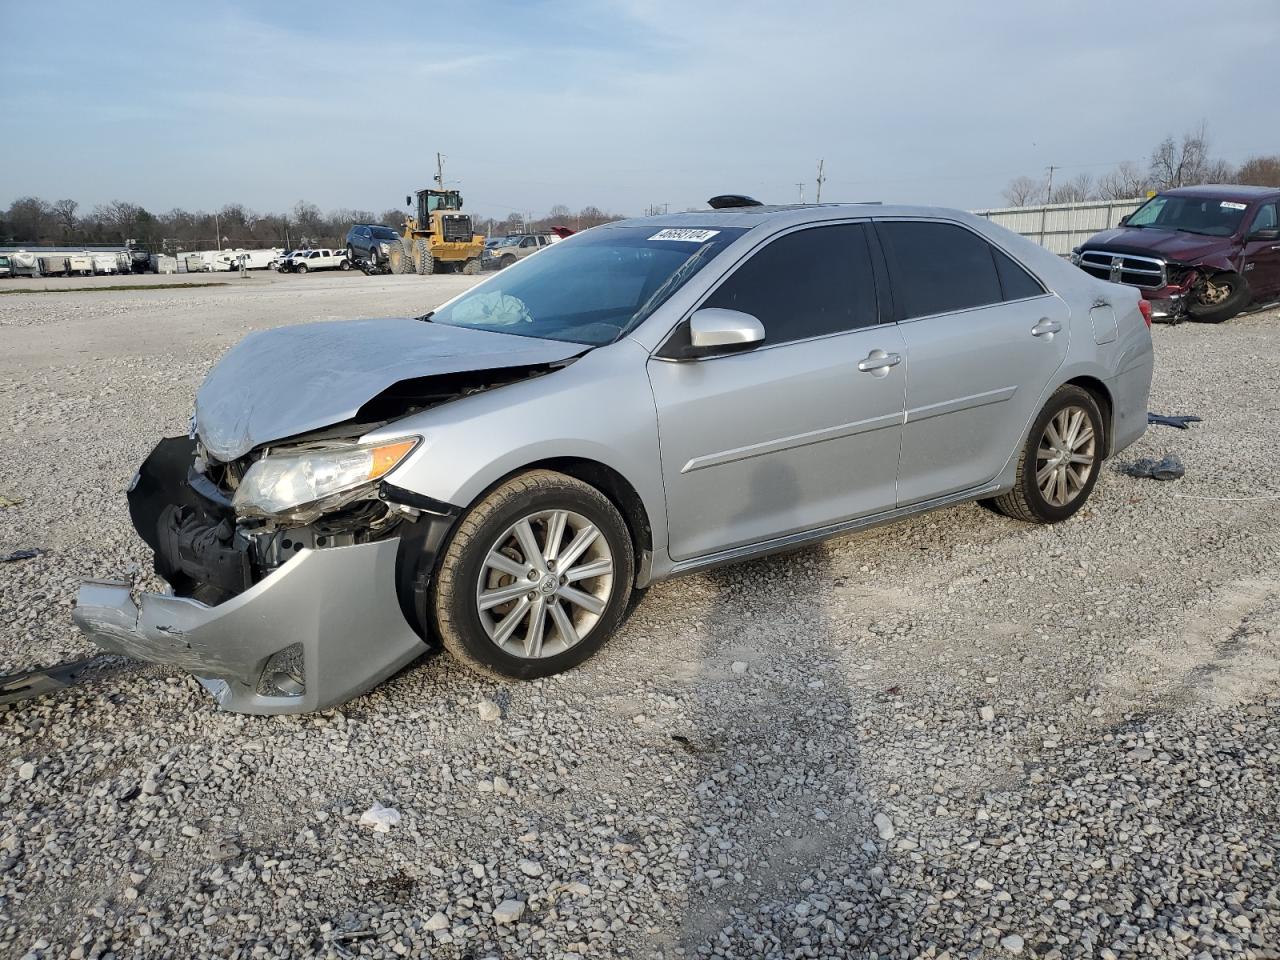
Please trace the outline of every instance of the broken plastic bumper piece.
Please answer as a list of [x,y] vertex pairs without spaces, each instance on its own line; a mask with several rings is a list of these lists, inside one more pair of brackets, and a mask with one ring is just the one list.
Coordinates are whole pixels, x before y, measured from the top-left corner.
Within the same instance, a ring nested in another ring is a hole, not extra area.
[[256,714],[302,713],[336,705],[373,687],[426,651],[426,646],[404,618],[395,590],[398,538],[370,543],[304,551],[247,590],[215,606],[176,596],[144,593],[135,605],[126,582],[106,580],[86,581],[80,589],[73,617],[79,628],[104,650],[193,672],[225,711]]

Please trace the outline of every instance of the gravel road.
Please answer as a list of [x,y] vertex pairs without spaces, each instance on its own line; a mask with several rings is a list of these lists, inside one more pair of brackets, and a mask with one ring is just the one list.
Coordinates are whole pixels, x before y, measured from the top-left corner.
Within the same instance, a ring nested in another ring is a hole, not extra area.
[[[893,957],[1280,957],[1280,582],[1280,312],[1272,309],[1216,326],[1159,327],[1152,409],[1204,417],[1188,432],[1159,427],[1105,468],[1088,508],[1060,527],[1030,527],[968,505],[794,553],[655,586],[603,654],[569,675],[525,685],[498,685],[434,655],[345,707],[306,717],[252,718],[217,713],[193,678],[156,667],[134,667],[58,695],[0,710],[0,957]],[[68,612],[80,578],[149,570],[147,552],[129,528],[122,489],[157,437],[184,431],[194,389],[213,361],[247,331],[296,321],[420,312],[462,289],[469,277],[256,276],[212,288],[0,294],[0,553],[40,546],[47,554],[0,565],[0,674],[90,653]],[[1127,476],[1123,466],[1169,452],[1183,458],[1187,477],[1171,484]],[[400,812],[385,832],[359,822],[375,801]]]

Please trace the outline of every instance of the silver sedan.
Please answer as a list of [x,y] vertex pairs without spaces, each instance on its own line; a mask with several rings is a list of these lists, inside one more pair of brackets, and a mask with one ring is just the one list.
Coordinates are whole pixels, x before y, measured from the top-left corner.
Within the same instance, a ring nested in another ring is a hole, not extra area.
[[74,618],[102,647],[192,670],[225,709],[271,714],[318,709],[357,695],[438,644],[471,667],[504,677],[533,678],[569,669],[598,651],[622,621],[634,591],[670,576],[856,531],[936,508],[979,499],[1024,522],[1051,523],[1071,518],[1091,495],[1102,461],[1143,435],[1152,366],[1150,325],[1135,290],[1097,280],[1028,241],[973,216],[949,210],[871,205],[764,207],[741,200],[724,209],[615,223],[585,231],[512,266],[423,317],[308,324],[253,334],[228,353],[198,391],[191,436],[165,439],[142,466],[129,493],[131,516],[173,592],[132,600],[126,583],[96,580],[83,587]]

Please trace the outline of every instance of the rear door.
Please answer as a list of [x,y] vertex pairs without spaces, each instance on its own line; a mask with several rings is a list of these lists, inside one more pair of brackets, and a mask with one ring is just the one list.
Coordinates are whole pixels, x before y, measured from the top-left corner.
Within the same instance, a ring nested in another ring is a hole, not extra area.
[[[766,541],[892,508],[905,396],[906,368],[901,337],[894,324],[880,325],[868,227],[861,222],[804,227],[768,241],[719,284],[699,306],[739,310],[759,318],[767,332],[764,343],[750,351],[679,363],[655,357],[648,364],[657,409],[672,558],[681,560]],[[672,336],[688,338],[687,320]]]
[[1280,229],[1280,201],[1269,201],[1258,208],[1246,236],[1243,261],[1246,279],[1253,294],[1258,300],[1271,300],[1280,294],[1280,239],[1266,239],[1255,236],[1255,231]]
[[925,220],[885,220],[875,224],[888,264],[910,370],[896,502],[902,507],[980,486],[996,477],[1020,442],[1045,388],[1065,359],[1069,340],[1069,308],[1028,271],[975,232],[957,223]]

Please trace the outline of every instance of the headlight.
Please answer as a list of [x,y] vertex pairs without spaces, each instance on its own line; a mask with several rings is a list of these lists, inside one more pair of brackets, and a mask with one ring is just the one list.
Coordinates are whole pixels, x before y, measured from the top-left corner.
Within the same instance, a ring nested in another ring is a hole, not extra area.
[[295,508],[314,506],[323,501],[340,502],[362,488],[392,471],[418,443],[418,438],[406,438],[379,445],[337,445],[290,452],[268,454],[253,464],[243,477],[232,501],[236,511],[241,516],[273,516],[307,512]]
[[1070,254],[1070,262],[1074,265],[1080,266],[1081,261],[1081,255],[1080,248],[1074,248]]
[[385,253],[389,251],[389,244],[384,242],[379,243],[379,247],[380,251]]

